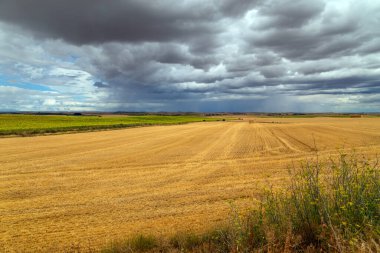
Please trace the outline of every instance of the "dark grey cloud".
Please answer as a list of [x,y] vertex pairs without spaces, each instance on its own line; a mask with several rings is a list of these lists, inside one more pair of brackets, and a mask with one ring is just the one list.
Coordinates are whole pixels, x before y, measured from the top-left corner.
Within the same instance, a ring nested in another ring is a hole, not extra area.
[[100,81],[94,83],[94,85],[95,87],[100,88],[106,88],[110,87],[106,84],[102,82],[98,82]]
[[0,19],[4,21],[19,25],[40,35],[53,38],[61,38],[69,42],[78,44],[99,43],[114,41],[126,41],[130,42],[186,40],[196,37],[209,36],[217,31],[218,27],[213,25],[223,14],[235,16],[243,13],[252,5],[252,1],[241,0],[232,2],[228,1],[211,1],[206,4],[200,1],[186,1],[180,2],[172,0],[155,1],[145,0],[115,0],[111,1],[95,0],[66,1],[56,0],[37,0],[33,1],[23,0],[2,0],[0,4]]
[[259,5],[264,0],[240,0],[236,1],[226,0],[220,0],[215,2],[218,4],[218,7],[223,14],[227,16],[240,16],[246,13],[246,12]]
[[335,35],[324,35],[319,31],[309,31],[305,28],[301,29],[294,29],[272,30],[265,31],[259,36],[253,38],[249,47],[259,47],[268,49],[268,50],[277,52],[282,56],[290,59],[301,60],[314,60],[332,57],[351,55],[358,53],[358,49],[366,42],[366,38],[355,34]]
[[318,16],[324,10],[325,4],[323,1],[317,0],[313,1],[293,0],[277,0],[275,1],[266,1],[260,9],[259,7],[259,13],[267,17],[267,21],[262,24],[261,27],[263,29],[279,28],[283,29],[288,28],[299,28],[305,25],[314,18]]
[[[156,3],[150,3],[147,1],[127,1],[117,0],[109,2],[98,0],[67,1],[51,0],[26,1],[22,0],[16,1],[10,0],[0,2],[0,15],[3,20],[14,23],[48,37],[58,38],[62,38],[70,42],[81,44],[92,43],[99,43],[107,41],[161,41],[182,38],[184,39],[202,33],[207,33],[211,32],[211,27],[207,26],[206,21],[213,21],[213,15],[204,15],[198,12],[189,12],[184,8],[180,9],[176,8],[167,1],[161,6]],[[198,23],[191,22],[192,20],[200,18]]]
[[[316,0],[309,1],[293,0],[241,0],[237,1],[221,0],[204,1],[200,0],[174,1],[122,0],[107,1],[95,0],[62,1],[58,0],[1,0],[0,8],[0,75],[21,76],[19,80],[45,85],[54,90],[49,96],[41,95],[43,103],[51,108],[57,105],[79,108],[92,108],[108,110],[172,110],[233,111],[342,110],[377,110],[380,81],[380,18],[380,4],[374,1]],[[7,87],[7,92],[15,91]],[[19,102],[14,105],[20,107]]]
[[360,103],[373,104],[375,103],[377,106],[380,106],[380,95],[378,94],[374,94],[376,95],[368,96],[364,97],[359,100]]

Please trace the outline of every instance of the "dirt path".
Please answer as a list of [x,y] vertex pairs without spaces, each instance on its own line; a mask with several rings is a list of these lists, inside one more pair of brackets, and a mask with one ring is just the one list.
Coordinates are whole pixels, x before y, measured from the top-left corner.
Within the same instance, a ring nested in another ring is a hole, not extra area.
[[233,199],[237,205],[249,204],[259,188],[269,183],[278,184],[287,176],[285,168],[292,162],[310,155],[315,140],[322,154],[335,153],[339,147],[355,148],[359,151],[374,154],[380,152],[380,119],[367,120],[355,119],[349,128],[346,121],[328,121],[318,124],[313,120],[296,120],[281,124],[238,122],[197,123],[184,125],[149,127],[99,132],[33,137],[0,139],[0,251],[44,251],[55,250],[79,243],[96,247],[115,239],[139,232],[147,233],[168,234],[183,230],[201,231],[223,220],[230,208],[228,202]]

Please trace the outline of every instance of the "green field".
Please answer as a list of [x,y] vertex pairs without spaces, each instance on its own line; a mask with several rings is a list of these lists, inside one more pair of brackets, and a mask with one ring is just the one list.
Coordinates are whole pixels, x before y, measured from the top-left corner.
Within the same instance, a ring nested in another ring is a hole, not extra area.
[[120,128],[139,126],[156,125],[181,124],[185,123],[205,121],[215,121],[221,119],[192,115],[170,116],[154,115],[132,116],[107,115],[87,116],[57,115],[36,115],[14,114],[4,114],[0,116],[0,135],[20,135],[24,136],[71,131],[85,131]]

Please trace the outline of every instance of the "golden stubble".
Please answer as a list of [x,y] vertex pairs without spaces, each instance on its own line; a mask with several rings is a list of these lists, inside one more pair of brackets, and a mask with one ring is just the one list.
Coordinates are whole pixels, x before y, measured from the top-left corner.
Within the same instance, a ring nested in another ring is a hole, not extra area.
[[98,248],[111,241],[127,237],[131,234],[142,233],[169,235],[179,231],[202,232],[224,221],[231,208],[231,201],[239,207],[252,206],[261,188],[271,185],[280,186],[287,179],[287,167],[315,154],[316,147],[321,157],[337,154],[343,149],[354,149],[359,153],[374,155],[380,152],[380,118],[313,118],[309,119],[293,118],[245,118],[241,122],[213,122],[171,126],[160,126],[98,132],[31,137],[5,138],[0,140],[0,251],[46,251],[64,249],[79,243],[82,247]]

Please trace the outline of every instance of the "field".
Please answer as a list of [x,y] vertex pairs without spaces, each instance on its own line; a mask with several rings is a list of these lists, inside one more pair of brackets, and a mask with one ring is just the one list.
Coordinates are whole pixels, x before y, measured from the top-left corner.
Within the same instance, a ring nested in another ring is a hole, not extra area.
[[178,116],[144,115],[139,116],[97,115],[90,116],[90,115],[79,116],[69,115],[36,115],[0,114],[0,135],[36,135],[41,134],[74,131],[82,131],[106,129],[124,128],[136,126],[159,125],[177,124],[204,121],[212,121],[219,120],[214,118],[195,115],[182,115]]
[[84,248],[99,248],[112,241],[138,233],[146,233],[158,235],[170,235],[180,231],[202,232],[222,222],[231,208],[231,202],[240,208],[253,205],[259,189],[272,185],[278,188],[288,178],[287,167],[313,155],[317,149],[321,158],[336,154],[342,151],[355,149],[357,153],[373,156],[380,153],[380,118],[256,118],[243,116],[243,121],[227,122],[201,122],[183,125],[157,126],[82,133],[28,137],[0,138],[0,248],[0,252],[57,251],[67,249],[71,246],[79,244]]

